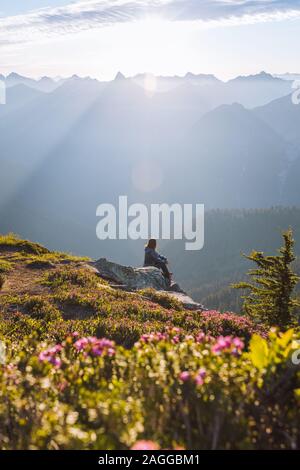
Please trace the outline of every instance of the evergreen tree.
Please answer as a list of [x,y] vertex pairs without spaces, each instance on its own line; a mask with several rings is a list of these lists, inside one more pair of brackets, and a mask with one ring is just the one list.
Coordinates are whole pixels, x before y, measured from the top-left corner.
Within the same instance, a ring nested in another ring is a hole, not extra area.
[[274,256],[267,256],[262,252],[253,251],[250,255],[243,255],[249,260],[254,262],[257,267],[249,271],[248,275],[252,278],[253,282],[241,282],[231,287],[250,290],[249,294],[242,297],[244,300],[243,309],[246,314],[271,326],[278,326],[282,328],[286,328],[296,323],[296,308],[300,306],[299,302],[291,296],[295,287],[300,278],[293,271],[291,265],[295,259],[293,248],[294,244],[292,230],[290,229],[283,233],[284,244],[280,249],[278,255]]

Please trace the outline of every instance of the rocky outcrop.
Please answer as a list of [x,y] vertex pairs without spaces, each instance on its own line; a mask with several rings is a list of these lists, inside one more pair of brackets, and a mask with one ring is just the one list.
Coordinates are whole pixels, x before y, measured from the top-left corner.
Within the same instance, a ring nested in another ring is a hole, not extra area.
[[149,288],[164,292],[180,301],[186,309],[193,310],[204,310],[203,306],[192,299],[183,291],[177,283],[170,284],[164,277],[159,269],[155,267],[135,267],[125,266],[109,261],[103,258],[89,264],[93,270],[100,276],[116,284],[118,288],[123,288],[126,290],[139,290]]
[[183,307],[188,310],[192,310],[196,311],[199,310],[203,311],[206,310],[202,304],[196,302],[189,296],[186,293],[173,291],[166,291],[165,293],[169,294],[168,295],[173,297],[182,303]]
[[166,279],[162,275],[160,270],[154,267],[148,267],[134,268],[129,266],[125,266],[115,263],[109,261],[103,258],[91,264],[98,270],[98,271],[101,276],[118,284],[122,284],[130,289],[137,290],[147,288],[153,288],[157,290],[169,290],[169,285]]

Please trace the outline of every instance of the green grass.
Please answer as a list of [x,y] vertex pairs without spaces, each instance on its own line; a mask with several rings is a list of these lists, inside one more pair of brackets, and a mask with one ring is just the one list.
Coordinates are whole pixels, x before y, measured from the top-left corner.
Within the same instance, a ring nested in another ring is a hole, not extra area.
[[[0,332],[8,337],[12,334],[15,341],[21,340],[24,334],[29,334],[32,327],[42,341],[52,338],[62,339],[67,332],[77,330],[83,335],[104,335],[127,347],[132,346],[139,336],[145,332],[160,331],[167,327],[174,326],[182,328],[186,333],[202,329],[214,336],[232,331],[248,340],[253,331],[262,332],[260,327],[245,321],[236,315],[227,317],[217,312],[212,317],[184,310],[183,304],[170,295],[150,289],[146,289],[133,293],[111,288],[106,281],[100,278],[82,262],[83,258],[73,257],[67,254],[45,251],[39,254],[40,246],[20,239],[12,234],[0,237],[0,254],[3,246],[1,262],[6,276],[10,277],[9,266],[14,266],[13,276],[8,284],[8,289],[0,297]],[[44,262],[43,271],[28,268],[32,262]],[[62,260],[67,260],[67,264],[62,264]],[[10,250],[5,250],[8,245]]]
[[[46,248],[40,244],[32,242],[27,240],[23,240],[17,235],[13,233],[8,233],[10,234],[2,235],[0,233],[0,251],[14,251],[14,260],[22,260],[26,258],[28,262],[44,262],[42,261],[59,262],[67,260],[71,262],[82,261],[87,261],[90,259],[87,257],[83,257],[77,256],[67,253],[63,253],[55,251],[51,251]],[[28,255],[30,255],[30,259],[28,259]]]
[[5,273],[9,272],[12,268],[12,266],[10,262],[5,260],[1,260],[0,258],[0,273]]
[[98,278],[94,273],[90,272],[86,269],[69,267],[70,268],[63,268],[58,271],[52,272],[47,273],[44,279],[43,283],[48,286],[55,290],[59,288],[62,289],[67,289],[73,286],[83,287],[88,288],[97,288],[100,282],[103,284],[107,284],[107,282],[103,280]]
[[48,249],[37,243],[34,243],[30,241],[20,239],[16,234],[10,233],[6,235],[0,235],[0,250],[10,249],[15,250],[22,251],[29,254],[42,255],[42,254],[51,253]]
[[4,284],[5,280],[5,276],[1,273],[0,274],[0,290],[1,290]]

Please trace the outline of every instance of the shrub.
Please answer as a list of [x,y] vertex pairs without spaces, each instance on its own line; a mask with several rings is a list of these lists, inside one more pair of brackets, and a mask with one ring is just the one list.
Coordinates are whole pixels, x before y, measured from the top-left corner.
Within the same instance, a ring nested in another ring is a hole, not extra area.
[[99,278],[94,274],[84,269],[76,268],[67,268],[56,271],[48,273],[45,278],[44,284],[49,286],[55,289],[63,287],[68,288],[73,285],[74,286],[84,287],[89,288],[96,288],[100,282]]
[[5,280],[5,276],[1,273],[0,274],[0,290],[1,290],[4,284]]
[[58,309],[46,299],[41,296],[33,296],[24,301],[23,305],[24,311],[32,317],[32,318],[44,320],[51,321],[62,318]]
[[10,262],[5,260],[0,259],[0,273],[5,273],[9,272],[12,268],[12,266]]
[[6,235],[0,235],[0,249],[3,250],[7,249],[8,250],[14,250],[22,251],[29,254],[42,255],[42,254],[51,253],[48,249],[37,243],[34,243],[30,241],[20,239],[16,234],[10,233]]

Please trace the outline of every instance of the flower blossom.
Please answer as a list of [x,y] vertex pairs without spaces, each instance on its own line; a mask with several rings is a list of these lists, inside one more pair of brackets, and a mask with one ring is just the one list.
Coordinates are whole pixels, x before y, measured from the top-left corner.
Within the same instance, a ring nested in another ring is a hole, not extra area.
[[189,372],[187,371],[182,371],[179,375],[179,379],[183,382],[187,382],[190,378],[191,376]]
[[212,349],[211,349],[213,353],[218,355],[222,353],[223,352],[229,352],[235,355],[240,353],[244,347],[244,345],[243,341],[238,338],[239,337],[232,338],[232,336],[220,336],[212,347]]
[[75,349],[80,352],[83,351],[86,353],[90,352],[92,356],[101,356],[105,354],[112,357],[115,353],[115,346],[114,342],[109,340],[105,338],[99,339],[95,337],[84,337],[77,340],[74,344]]
[[58,368],[60,367],[62,363],[61,358],[57,356],[61,351],[63,349],[61,345],[59,344],[55,346],[43,351],[39,354],[39,360],[42,362],[48,362]]
[[204,379],[206,376],[206,369],[202,367],[198,371],[195,378],[195,383],[198,385],[203,385],[204,381]]
[[141,336],[140,341],[144,343],[153,343],[165,340],[167,339],[167,335],[165,333],[157,332],[156,333],[144,334]]
[[147,440],[139,440],[141,441],[137,441],[131,448],[131,450],[158,450],[159,448],[158,444],[153,441]]

